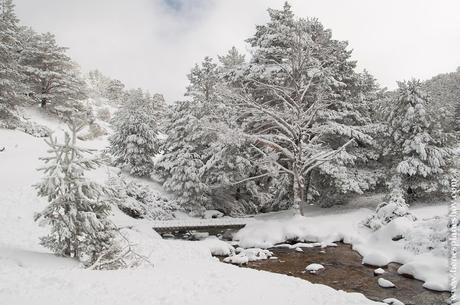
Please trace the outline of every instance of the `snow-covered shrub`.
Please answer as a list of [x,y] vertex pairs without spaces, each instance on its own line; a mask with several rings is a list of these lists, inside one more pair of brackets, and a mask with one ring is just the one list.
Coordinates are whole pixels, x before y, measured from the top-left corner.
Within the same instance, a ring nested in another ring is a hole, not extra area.
[[28,120],[26,120],[18,113],[16,109],[12,110],[7,107],[1,107],[4,105],[0,105],[0,128],[11,129],[17,129],[22,131],[35,137],[46,137],[51,134],[51,130],[44,126]]
[[[55,137],[45,141],[50,146],[50,156],[41,158],[46,164],[38,170],[45,172],[45,176],[40,183],[35,186],[39,196],[47,198],[48,206],[42,211],[35,215],[35,220],[41,220],[41,224],[48,224],[51,228],[51,232],[46,236],[41,238],[41,244],[56,254],[75,258],[79,260],[86,266],[90,266],[97,262],[100,267],[103,261],[110,262],[119,253],[120,249],[115,237],[117,228],[108,218],[114,198],[113,194],[110,189],[89,180],[85,176],[85,171],[92,170],[101,165],[101,160],[93,156],[91,150],[79,148],[76,144],[78,127],[70,126],[72,134],[65,133],[65,143],[60,145]],[[114,268],[119,267],[116,260],[105,267]]]
[[392,191],[387,197],[385,201],[381,203],[377,206],[375,214],[368,218],[363,224],[373,230],[377,230],[390,222],[394,219],[400,217],[407,217],[408,219],[415,220],[415,216],[410,213],[408,204],[405,201],[403,192],[397,183],[399,181],[394,181]]
[[78,138],[81,140],[85,140],[83,141],[95,139],[96,138],[107,134],[107,131],[97,123],[93,122],[94,123],[90,124],[88,129],[86,133],[80,136],[79,134]]
[[120,176],[119,175],[110,177],[109,184],[116,192],[118,199],[118,208],[127,215],[134,218],[142,218],[154,220],[169,220],[174,218],[174,213],[179,208],[175,201],[171,200],[162,196],[161,195],[150,190],[148,186],[137,183],[133,181],[128,181]]
[[11,129],[16,129],[21,123],[20,119],[16,112],[11,110],[8,106],[0,104],[0,128]]
[[109,122],[111,118],[111,114],[109,108],[105,107],[103,108],[99,108],[97,111],[97,118],[103,121],[108,122]]
[[449,231],[448,225],[449,221],[448,217],[432,217],[434,218],[420,220],[416,222],[411,230],[406,233],[403,239],[404,244],[404,248],[416,254],[420,254],[428,252],[433,252],[434,255],[446,257],[448,252],[448,244],[447,239],[449,234],[448,229]]
[[52,131],[48,128],[45,126],[29,121],[23,121],[19,124],[18,129],[20,130],[35,137],[46,137],[50,136]]

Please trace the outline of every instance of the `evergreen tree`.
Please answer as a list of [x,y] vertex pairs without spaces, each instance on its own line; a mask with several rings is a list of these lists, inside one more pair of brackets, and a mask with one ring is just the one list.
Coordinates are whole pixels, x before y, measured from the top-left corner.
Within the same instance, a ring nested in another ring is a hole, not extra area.
[[88,88],[92,96],[99,96],[104,97],[106,91],[109,83],[110,79],[104,75],[98,70],[96,69],[97,70],[92,70],[87,73],[86,78],[88,84]]
[[[330,106],[328,110],[333,110],[332,116],[328,115],[325,122],[329,121],[341,125],[334,126],[324,138],[331,147],[337,147],[346,135],[339,130],[346,126],[351,128],[353,133],[357,131],[366,136],[362,140],[358,139],[344,151],[331,161],[321,164],[308,175],[306,179],[313,198],[323,206],[346,203],[351,197],[373,189],[378,185],[383,183],[385,176],[385,172],[379,159],[381,149],[380,142],[375,140],[384,130],[385,125],[375,119],[374,104],[382,98],[380,89],[371,75],[365,71],[361,74],[355,74],[341,91],[343,100]],[[342,116],[335,116],[336,110]]]
[[398,175],[401,179],[401,187],[404,192],[404,198],[410,202],[420,197],[432,193],[444,193],[448,191],[449,183],[449,175],[448,171],[452,163],[453,152],[450,147],[450,135],[445,133],[441,127],[439,118],[436,113],[428,111],[429,100],[427,95],[422,92],[420,81],[413,80],[409,82],[400,82],[392,110],[388,118],[389,139],[387,155],[392,162],[391,175]]
[[237,49],[233,46],[228,52],[226,55],[222,56],[218,56],[218,58],[224,69],[233,68],[242,65],[245,61],[245,56],[239,53]]
[[41,238],[41,244],[48,248],[56,254],[76,258],[88,266],[94,263],[103,256],[106,260],[110,260],[119,250],[115,240],[115,232],[116,228],[107,218],[111,208],[111,191],[103,186],[88,180],[85,176],[86,171],[93,170],[101,165],[101,160],[93,156],[91,150],[80,148],[76,146],[77,133],[79,129],[74,124],[71,128],[71,134],[65,133],[65,142],[60,144],[52,137],[46,142],[50,148],[50,156],[42,158],[46,165],[40,169],[46,175],[40,183],[36,185],[38,195],[47,199],[49,204],[43,211],[35,215],[35,220],[41,219],[52,227],[49,235]]
[[196,64],[187,77],[189,78],[190,84],[187,88],[186,96],[189,96],[193,99],[202,101],[210,103],[212,98],[214,97],[216,86],[219,80],[219,72],[216,63],[209,57],[205,57],[201,65]]
[[104,96],[110,101],[111,101],[116,104],[120,104],[123,98],[125,85],[120,81],[116,79],[112,79],[108,84],[106,90],[106,91]]
[[430,96],[430,103],[427,110],[431,112],[435,112],[440,119],[442,128],[447,132],[451,132],[453,127],[455,127],[455,123],[453,114],[455,113],[455,109],[460,100],[460,67],[454,72],[437,75],[421,84],[421,88]]
[[21,69],[18,62],[19,60],[20,42],[18,38],[19,26],[19,21],[16,16],[14,10],[14,5],[11,0],[0,0],[0,86],[0,125],[4,125],[4,127],[10,127],[10,121],[14,115],[12,112],[21,99],[24,88],[22,85],[22,78]]
[[94,97],[101,97],[106,98],[115,105],[119,105],[123,99],[124,93],[124,85],[120,80],[112,79],[104,75],[98,70],[92,70],[87,74],[86,78],[89,89],[90,94]]
[[156,116],[158,115],[155,109],[154,100],[142,92],[142,90],[138,89],[127,92],[126,100],[114,117],[113,120],[114,134],[109,138],[110,144],[109,150],[115,157],[115,166],[127,167],[130,173],[137,176],[149,176],[152,172],[154,164],[153,158],[158,151],[158,129]]
[[165,129],[168,137],[162,148],[163,154],[157,162],[157,169],[164,180],[163,186],[167,190],[175,193],[182,208],[195,214],[202,214],[209,199],[210,188],[204,181],[204,172],[205,164],[211,155],[209,149],[210,144],[216,141],[216,135],[212,128],[206,128],[204,120],[214,111],[215,101],[215,87],[219,80],[217,64],[207,56],[200,65],[196,64],[192,69],[188,77],[190,83],[187,89],[186,96],[191,97],[188,101],[177,102],[175,107],[170,110]]
[[163,153],[161,157],[157,160],[156,169],[160,174],[164,180],[163,187],[168,191],[175,193],[177,197],[179,205],[188,212],[192,212],[196,214],[201,214],[208,200],[208,194],[209,188],[202,180],[202,176],[201,172],[204,165],[204,152],[206,147],[200,145],[204,140],[205,135],[200,122],[200,108],[198,103],[191,101],[183,101],[176,104],[169,113],[167,126],[165,130],[168,136],[162,147]]
[[455,107],[453,118],[453,132],[454,130],[457,134],[457,138],[460,138],[460,100]]
[[286,3],[282,10],[268,9],[270,20],[267,24],[257,26],[255,35],[247,40],[253,49],[253,56],[247,70],[244,74],[240,93],[233,97],[242,108],[243,127],[260,151],[259,155],[265,158],[271,154],[275,154],[274,164],[278,169],[278,176],[284,187],[289,183],[289,190],[282,193],[291,195],[291,202],[303,207],[307,199],[313,195],[324,195],[330,187],[338,188],[342,192],[361,192],[372,187],[377,182],[372,171],[356,171],[357,162],[364,164],[376,154],[372,153],[373,139],[368,133],[372,126],[364,108],[364,99],[359,98],[359,91],[364,89],[359,85],[359,76],[354,72],[355,62],[350,60],[350,52],[346,50],[347,43],[332,39],[330,30],[325,29],[316,19],[295,19],[290,6]]
[[82,106],[76,101],[85,98],[84,89],[85,84],[79,75],[79,71],[76,64],[65,54],[66,48],[57,45],[54,35],[49,33],[41,34],[37,34],[29,30],[24,33],[26,43],[21,55],[21,65],[24,66],[24,72],[26,76],[26,82],[29,87],[31,96],[44,108],[50,104],[50,110],[55,113],[70,111],[81,111]]
[[[221,82],[220,68],[211,58],[206,57],[200,65],[195,65],[188,76],[190,83],[186,94],[191,100],[180,102],[170,111],[166,131],[168,137],[163,146],[164,155],[157,162],[157,169],[164,180],[164,187],[178,196],[178,201],[185,210],[197,214],[201,214],[205,208],[217,208],[228,214],[242,212],[242,207],[233,207],[235,199],[224,192],[231,180],[227,175],[238,175],[237,169],[241,168],[231,158],[242,158],[233,153],[238,149],[226,140],[224,134],[230,127],[234,114],[228,106],[224,103],[217,93],[217,88]],[[221,200],[216,200],[217,196]]]

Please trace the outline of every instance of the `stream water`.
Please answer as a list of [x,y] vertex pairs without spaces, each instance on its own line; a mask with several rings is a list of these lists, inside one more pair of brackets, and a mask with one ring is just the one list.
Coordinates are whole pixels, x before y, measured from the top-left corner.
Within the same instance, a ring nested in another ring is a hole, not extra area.
[[[339,290],[362,293],[371,300],[380,301],[387,298],[395,298],[407,305],[446,305],[450,294],[446,292],[438,292],[423,288],[423,282],[397,273],[400,264],[391,263],[383,269],[387,272],[379,276],[374,276],[374,270],[378,267],[362,265],[362,257],[347,244],[337,243],[337,247],[326,247],[302,248],[303,253],[293,249],[276,247],[269,249],[277,259],[270,259],[250,262],[242,267],[289,275],[303,279],[313,283],[323,284]],[[312,263],[318,263],[326,267],[314,274],[305,271],[305,267]],[[191,234],[172,234],[168,238],[193,240],[202,238]],[[396,288],[383,288],[378,285],[377,281],[380,276],[395,284]],[[228,236],[223,232],[206,232],[212,235],[217,235],[224,239]],[[225,257],[219,257],[222,261]]]
[[[438,292],[429,290],[422,287],[423,282],[397,274],[398,264],[391,264],[384,268],[386,273],[380,276],[394,283],[397,288],[381,288],[377,282],[378,277],[372,272],[377,268],[361,264],[362,257],[348,245],[339,243],[337,247],[329,247],[322,249],[318,247],[312,248],[303,248],[303,253],[287,248],[274,248],[270,249],[278,259],[263,260],[248,263],[246,267],[261,270],[290,275],[316,283],[324,284],[337,289],[349,292],[358,292],[375,301],[381,301],[386,298],[395,298],[408,305],[441,305],[446,304],[450,294],[446,292]],[[305,271],[305,267],[313,262],[321,264],[326,268],[314,274]]]

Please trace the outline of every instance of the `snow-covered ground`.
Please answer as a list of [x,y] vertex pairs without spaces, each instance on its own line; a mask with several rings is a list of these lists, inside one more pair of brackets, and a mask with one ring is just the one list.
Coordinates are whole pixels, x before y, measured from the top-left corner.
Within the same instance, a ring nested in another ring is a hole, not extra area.
[[[337,291],[327,286],[314,284],[296,278],[238,267],[221,263],[211,256],[211,252],[222,251],[222,242],[210,239],[200,242],[162,240],[151,228],[149,221],[132,219],[115,209],[113,219],[121,226],[133,226],[123,231],[136,246],[137,251],[149,257],[154,266],[146,264],[135,269],[115,271],[95,271],[81,269],[74,260],[54,256],[38,244],[39,237],[45,235],[48,230],[33,222],[33,214],[46,206],[44,200],[36,196],[36,192],[31,186],[39,181],[41,174],[35,170],[41,166],[40,156],[46,155],[47,147],[43,140],[18,131],[0,130],[0,147],[6,147],[0,154],[0,201],[2,209],[0,222],[0,304],[56,305],[87,304],[115,305],[120,304],[201,304],[274,304],[332,305],[337,304],[378,304],[367,299],[360,294]],[[56,131],[58,136],[62,135],[63,125],[35,111],[29,111],[28,116]],[[81,143],[84,147],[103,149],[107,143],[105,138]],[[102,182],[113,169],[101,168],[90,176]]]

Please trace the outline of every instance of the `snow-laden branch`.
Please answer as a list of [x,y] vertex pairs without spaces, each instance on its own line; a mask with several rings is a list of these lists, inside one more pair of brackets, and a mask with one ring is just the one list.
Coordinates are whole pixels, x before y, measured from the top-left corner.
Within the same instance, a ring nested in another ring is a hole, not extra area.
[[339,153],[343,150],[350,144],[356,140],[352,139],[351,139],[339,148],[338,149],[327,152],[323,152],[318,154],[311,157],[310,156],[310,161],[304,164],[302,168],[302,173],[305,174],[309,172],[316,167],[321,164],[325,162],[327,162],[331,160]]

